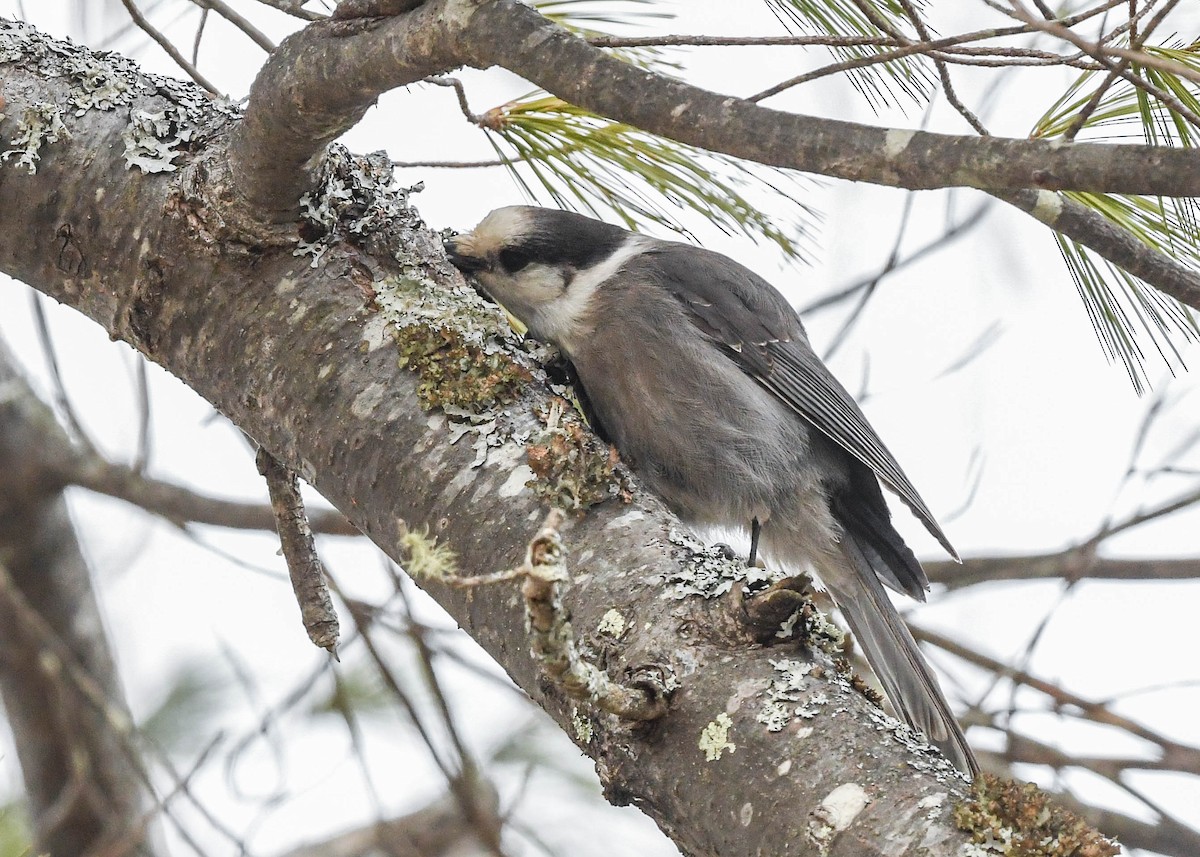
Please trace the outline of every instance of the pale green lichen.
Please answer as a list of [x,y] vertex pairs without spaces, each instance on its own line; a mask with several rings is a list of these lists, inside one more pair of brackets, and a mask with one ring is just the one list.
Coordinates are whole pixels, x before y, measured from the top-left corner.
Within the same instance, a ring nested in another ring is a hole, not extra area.
[[736,745],[728,739],[733,725],[732,718],[726,713],[722,712],[712,721],[703,728],[698,745],[700,750],[704,752],[706,761],[718,761],[726,751],[732,753],[736,751]]
[[0,154],[0,162],[14,160],[17,166],[26,168],[31,175],[36,173],[40,157],[39,152],[43,144],[56,142],[69,136],[69,132],[63,121],[65,111],[58,105],[46,103],[36,103],[25,110],[17,125],[15,134],[10,139],[11,147]]
[[526,368],[515,363],[501,351],[488,352],[484,349],[467,341],[460,330],[451,326],[410,325],[398,337],[399,365],[413,369],[419,376],[418,399],[423,408],[449,407],[474,412],[484,411],[513,401],[532,376]]
[[411,530],[401,523],[398,544],[401,552],[405,559],[403,564],[406,572],[415,579],[447,580],[458,576],[457,558],[454,552],[444,544],[440,544],[425,531]]
[[571,717],[573,729],[576,738],[580,743],[587,744],[591,742],[594,736],[593,729],[590,719],[576,708],[573,708]]
[[614,608],[607,611],[602,617],[597,627],[598,633],[615,639],[620,637],[624,632],[626,628],[626,623],[624,618],[619,611]]
[[75,83],[70,99],[71,105],[76,108],[74,115],[79,118],[92,109],[107,111],[131,104],[137,91],[137,69],[131,62],[113,54],[106,55],[104,61],[100,61],[90,54],[82,54],[67,58],[65,66],[68,75]]
[[964,853],[972,857],[1110,857],[1120,853],[1119,845],[1090,826],[1075,814],[1053,803],[1052,799],[1032,783],[1020,783],[983,773],[974,782],[970,796],[954,806],[954,824],[971,835],[971,844]]

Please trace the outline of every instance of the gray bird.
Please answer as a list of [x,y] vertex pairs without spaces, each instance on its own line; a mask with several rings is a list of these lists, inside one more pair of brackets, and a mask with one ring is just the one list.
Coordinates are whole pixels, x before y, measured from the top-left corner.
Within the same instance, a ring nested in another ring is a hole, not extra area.
[[532,336],[555,344],[573,366],[598,430],[615,444],[625,461],[682,519],[704,525],[753,529],[753,539],[769,558],[789,568],[814,568],[845,616],[895,709],[910,725],[926,733],[960,770],[975,775],[979,767],[929,667],[882,585],[924,601],[928,580],[919,562],[892,525],[879,481],[894,491],[954,558],[959,558],[933,516],[848,393],[813,352],[797,313],[769,283],[725,256],[690,245],[647,237],[574,213],[516,205],[492,211],[473,231],[447,240],[449,259],[525,325]]

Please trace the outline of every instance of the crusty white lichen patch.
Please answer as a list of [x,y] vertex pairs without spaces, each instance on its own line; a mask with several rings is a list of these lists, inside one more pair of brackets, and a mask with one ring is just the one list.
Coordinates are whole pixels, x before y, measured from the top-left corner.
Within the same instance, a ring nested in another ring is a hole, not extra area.
[[399,221],[410,221],[413,215],[408,202],[409,195],[420,191],[423,186],[419,184],[408,188],[400,188],[395,180],[393,167],[387,153],[381,151],[355,157],[345,146],[334,144],[325,153],[314,189],[301,197],[301,214],[310,228],[310,238],[300,242],[295,254],[312,256],[312,267],[316,266],[329,247],[343,240],[361,238]]
[[131,111],[129,123],[121,134],[125,145],[124,157],[127,168],[137,168],[146,173],[173,172],[178,168],[172,161],[181,154],[181,146],[192,141],[197,128],[189,124],[188,111],[177,105],[168,103],[159,110],[135,109]]
[[807,830],[808,837],[822,854],[827,854],[837,834],[848,828],[869,803],[869,799],[864,789],[858,783],[846,783],[834,789],[824,798],[819,806],[811,813]]
[[208,138],[224,121],[239,114],[238,108],[226,101],[214,98],[194,84],[142,72],[134,62],[115,54],[95,52],[69,41],[52,39],[24,22],[0,20],[0,64],[13,63],[49,78],[65,79],[70,85],[65,104],[37,105],[29,110],[43,113],[42,127],[31,116],[22,121],[23,129],[9,138],[13,148],[3,154],[6,161],[19,150],[18,163],[33,171],[41,144],[55,142],[67,132],[64,120],[68,113],[77,118],[92,110],[109,111],[130,108],[130,122],[125,131],[127,165],[149,172],[173,171],[173,161],[183,148]]
[[17,166],[25,168],[31,175],[36,173],[42,145],[53,143],[70,136],[63,119],[65,114],[63,109],[57,105],[46,103],[37,103],[26,109],[18,121],[9,141],[11,147],[0,153],[0,162],[14,161]]
[[781,732],[799,713],[801,708],[798,704],[808,689],[807,678],[814,668],[813,664],[799,660],[781,659],[770,661],[775,673],[770,684],[765,691],[765,699],[756,716],[757,721],[764,724],[769,732]]
[[924,734],[890,716],[882,710],[872,706],[867,711],[867,715],[874,725],[877,731],[887,733],[907,750],[906,762],[913,769],[932,776],[942,783],[961,781],[967,777],[956,768],[929,742]]
[[709,599],[725,594],[739,581],[749,585],[775,582],[786,577],[783,573],[746,565],[745,561],[738,558],[726,547],[719,545],[706,545],[685,530],[673,529],[668,533],[669,542],[683,550],[678,567],[668,572],[663,579],[668,586],[664,591],[664,596],[680,599],[692,596],[699,596]]
[[702,729],[698,745],[700,750],[704,752],[706,761],[718,761],[727,750],[731,754],[736,751],[736,745],[728,739],[733,724],[730,716],[726,713],[722,712]]

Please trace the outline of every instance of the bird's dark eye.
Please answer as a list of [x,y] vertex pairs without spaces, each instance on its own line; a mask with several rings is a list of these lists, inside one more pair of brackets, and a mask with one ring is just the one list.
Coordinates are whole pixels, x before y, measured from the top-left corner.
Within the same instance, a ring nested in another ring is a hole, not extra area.
[[499,252],[498,260],[502,268],[509,274],[513,274],[523,269],[529,264],[531,260],[528,254],[521,250],[513,248],[507,248]]

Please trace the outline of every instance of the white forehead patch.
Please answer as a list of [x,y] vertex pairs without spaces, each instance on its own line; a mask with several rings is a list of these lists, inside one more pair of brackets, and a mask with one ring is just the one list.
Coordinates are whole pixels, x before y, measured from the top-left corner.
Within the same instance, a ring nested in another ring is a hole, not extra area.
[[509,206],[494,210],[487,215],[472,232],[472,246],[478,252],[486,253],[510,243],[513,237],[527,232],[531,223],[527,206]]

